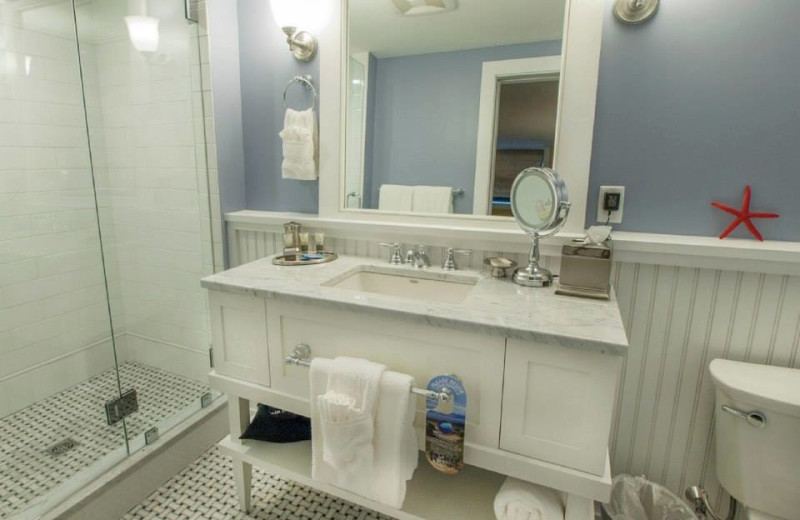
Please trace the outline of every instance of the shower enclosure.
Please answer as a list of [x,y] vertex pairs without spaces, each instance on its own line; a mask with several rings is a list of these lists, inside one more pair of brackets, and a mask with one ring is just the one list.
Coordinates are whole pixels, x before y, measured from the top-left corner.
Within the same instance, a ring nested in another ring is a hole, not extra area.
[[210,103],[204,6],[182,0],[0,0],[0,518],[35,518],[185,418],[214,399],[206,383],[209,339],[206,301],[198,280],[222,264],[214,156]]

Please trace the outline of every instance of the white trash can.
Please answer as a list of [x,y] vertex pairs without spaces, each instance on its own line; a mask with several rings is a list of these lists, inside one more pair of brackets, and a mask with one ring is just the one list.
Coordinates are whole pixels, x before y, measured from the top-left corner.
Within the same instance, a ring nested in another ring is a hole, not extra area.
[[622,474],[613,479],[611,498],[608,504],[603,504],[603,513],[612,520],[699,520],[689,505],[663,486],[647,480],[643,477],[638,477]]

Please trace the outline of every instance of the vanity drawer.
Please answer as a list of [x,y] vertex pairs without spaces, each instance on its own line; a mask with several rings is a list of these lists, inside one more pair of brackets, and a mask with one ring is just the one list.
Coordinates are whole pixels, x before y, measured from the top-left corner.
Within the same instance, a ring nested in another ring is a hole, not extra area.
[[[290,304],[270,301],[268,305],[268,320],[272,389],[307,400],[309,395],[308,367],[284,365],[283,360],[299,342],[310,346],[312,357],[334,358],[338,356],[360,357],[384,364],[390,369],[414,376],[417,387],[425,387],[430,379],[437,375],[450,373],[458,375],[463,381],[468,397],[466,438],[471,443],[497,448],[499,440],[505,338],[464,333],[456,330],[433,327],[399,319],[388,319],[367,314],[329,309],[318,306]],[[424,428],[425,399],[416,396],[417,402],[416,426]]]
[[262,298],[217,291],[209,291],[209,300],[211,327],[211,333],[214,361],[214,369],[217,373],[266,386],[270,386],[269,355],[267,344],[266,315],[266,301]]
[[507,345],[502,417],[501,449],[602,476],[606,468],[608,441],[615,402],[616,390],[622,360],[620,356],[606,355],[562,347],[509,339]]

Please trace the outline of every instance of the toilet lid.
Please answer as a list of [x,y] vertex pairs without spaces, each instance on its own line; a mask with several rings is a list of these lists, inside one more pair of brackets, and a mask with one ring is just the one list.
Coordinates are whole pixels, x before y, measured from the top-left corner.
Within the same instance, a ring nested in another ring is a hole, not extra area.
[[761,365],[721,359],[714,359],[710,365],[710,372],[717,386],[726,390],[733,398],[764,406],[771,410],[796,416],[800,416],[800,370],[782,367]]

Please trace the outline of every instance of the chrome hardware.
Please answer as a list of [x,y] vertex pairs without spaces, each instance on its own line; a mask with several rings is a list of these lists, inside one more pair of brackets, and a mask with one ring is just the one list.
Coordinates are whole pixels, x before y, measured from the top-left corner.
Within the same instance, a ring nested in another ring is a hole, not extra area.
[[430,258],[425,245],[421,244],[417,246],[417,250],[408,250],[406,254],[406,263],[411,264],[414,268],[421,269],[428,269],[431,265]]
[[[311,349],[306,343],[300,343],[295,346],[293,351],[283,360],[286,365],[291,365],[307,367],[311,366],[310,356]],[[410,391],[413,394],[436,400],[441,403],[446,403],[451,401],[453,397],[452,391],[447,389],[437,392],[426,389],[416,387],[412,387]]]
[[471,250],[455,249],[451,247],[447,249],[446,258],[441,268],[446,271],[454,271],[458,269],[458,267],[455,261],[455,254],[461,254],[471,256],[472,252]]
[[349,193],[346,196],[346,207],[349,207],[349,202],[351,198],[355,197],[357,200],[357,208],[361,208],[362,206],[362,198],[361,196],[358,192],[354,191]]
[[[706,490],[698,486],[691,486],[685,490],[685,498],[691,503],[698,518],[702,519],[723,520],[709,504],[708,496]],[[737,503],[735,499],[731,497],[728,512],[727,520],[733,520],[736,515]]]
[[317,91],[313,84],[313,79],[311,75],[307,74],[294,76],[286,85],[283,94],[283,102],[284,110],[288,109],[287,100],[287,94],[290,87],[296,83],[304,87],[305,90],[312,92],[313,96],[312,105],[308,108],[313,108],[316,106],[317,96]]
[[507,274],[505,270],[514,268],[518,265],[515,261],[500,257],[489,257],[484,260],[484,264],[490,266],[491,274],[492,278],[505,278]]
[[385,242],[381,242],[379,245],[382,247],[388,247],[392,248],[391,257],[390,255],[389,263],[392,265],[403,265],[403,260],[401,254],[401,247],[400,243],[396,242],[389,243]]
[[157,427],[152,427],[144,433],[145,437],[145,444],[150,445],[156,442],[160,436],[159,431]]
[[292,352],[284,359],[285,364],[310,367],[310,361],[309,361],[311,349],[306,343],[298,343],[294,348]]
[[722,405],[721,409],[726,412],[737,417],[745,419],[752,427],[761,428],[766,425],[766,418],[764,414],[757,411],[747,411],[749,412],[742,411],[727,405]]

